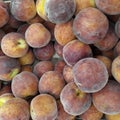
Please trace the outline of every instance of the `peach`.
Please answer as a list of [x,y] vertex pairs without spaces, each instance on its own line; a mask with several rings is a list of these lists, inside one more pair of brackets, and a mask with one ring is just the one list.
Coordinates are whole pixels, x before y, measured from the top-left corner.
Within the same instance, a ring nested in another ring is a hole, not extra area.
[[74,20],[71,20],[67,22],[62,24],[57,24],[55,25],[54,34],[56,41],[62,46],[66,45],[66,44],[76,38],[75,37],[75,36],[72,29],[73,21]]
[[36,75],[31,72],[25,71],[24,71],[20,73],[15,76],[12,81],[11,86],[12,92],[15,97],[28,98],[26,97],[35,96],[37,94],[38,90],[38,79]]
[[17,76],[15,75],[19,73],[21,68],[20,64],[17,59],[11,58],[7,56],[0,56],[0,79],[4,81],[11,81],[12,80],[14,76]]
[[46,21],[48,21],[48,20],[45,10],[45,4],[46,0],[36,0],[36,9],[37,13],[40,17]]
[[79,115],[85,112],[90,107],[91,103],[91,95],[89,93],[85,93],[80,90],[75,84],[74,82],[71,82],[67,84],[62,90],[60,96],[60,100],[62,104],[65,111],[66,112],[71,115],[75,115],[73,116]]
[[59,23],[64,23],[70,20],[74,14],[75,12],[76,7],[76,3],[75,0],[65,0],[67,1],[61,0],[47,0],[45,1],[45,5],[44,7],[46,8],[44,8],[46,15],[50,22],[51,21],[52,23],[61,24]]
[[108,115],[106,114],[105,116],[106,120],[120,120],[120,113],[112,115]]
[[30,47],[29,49],[25,55],[19,58],[18,59],[21,65],[26,65],[33,64],[33,63],[35,59],[35,57],[32,49]]
[[34,23],[30,25],[27,29],[25,33],[26,42],[30,45],[28,46],[30,46],[34,48],[40,48],[45,46],[49,43],[51,39],[51,35],[49,31],[47,30],[43,24],[39,23]]
[[107,18],[99,9],[91,7],[87,7],[89,8],[82,9],[76,16],[73,22],[73,31],[76,37],[81,41],[87,44],[92,44],[96,42],[97,42],[105,37],[109,27],[108,19]]
[[101,120],[101,119],[103,115],[103,113],[97,110],[95,106],[92,104],[88,110],[82,114],[80,116],[81,119],[84,120]]
[[19,98],[12,98],[12,99],[7,101],[7,102],[2,105],[2,107],[0,107],[0,119],[3,120],[29,120],[30,117],[29,106],[28,102],[26,100]]
[[109,0],[104,0],[106,1],[102,0],[95,0],[95,5],[96,3],[97,8],[104,12],[106,14],[111,15],[115,15],[120,14],[120,1],[118,0],[111,0],[113,1]]
[[[120,20],[119,18],[115,24],[115,31],[116,35],[120,38]],[[120,19],[120,16],[119,17]]]
[[21,68],[21,72],[24,71],[34,72],[33,71],[33,69],[31,65],[22,65]]
[[76,16],[79,12],[80,11],[85,8],[91,7],[95,7],[96,5],[95,4],[95,0],[83,0],[85,1],[81,0],[75,0],[76,2],[76,9],[75,14]]
[[52,62],[50,61],[40,61],[34,65],[33,69],[33,73],[34,73],[40,78],[45,72],[52,71],[54,68],[54,66]]
[[114,57],[116,57],[120,55],[120,41],[118,41],[118,42],[114,48],[113,51]]
[[92,94],[93,102],[93,103],[97,110],[105,114],[111,115],[120,113],[120,84],[114,80],[109,80],[109,81],[105,87],[101,90],[97,92]]
[[55,120],[57,117],[58,113],[57,104],[55,98],[48,94],[41,94],[36,96],[32,99],[32,100],[30,104],[30,108],[31,118],[34,120]]
[[41,76],[38,87],[39,88],[39,92],[42,93],[48,93],[52,95],[56,98],[59,98],[61,91],[65,85],[65,82],[61,73],[54,71],[49,71],[45,73]]
[[114,29],[114,25],[110,25],[107,33],[105,37],[99,41],[94,44],[96,47],[102,51],[106,51],[111,50],[114,46],[115,48],[115,46],[117,43],[119,39],[116,34]]
[[60,73],[64,73],[63,72],[64,67],[66,64],[64,60],[58,60],[55,64],[54,71],[56,71]]
[[73,73],[72,69],[73,68],[67,65],[65,65],[63,69],[63,76],[66,82],[68,83],[74,81]]
[[10,6],[10,11],[11,13],[17,20],[22,21],[27,21],[33,18],[36,14],[36,9],[34,0],[25,0],[27,1],[22,0],[18,1],[20,0],[13,0],[15,1],[11,1],[10,4],[11,8]]
[[49,44],[44,47],[40,48],[34,48],[33,50],[35,57],[39,60],[51,60],[55,52],[54,46],[53,42],[49,42]]
[[92,51],[89,45],[82,42],[76,39],[77,40],[74,40],[66,44],[63,48],[63,58],[67,65],[72,66],[76,63],[81,59],[84,58],[93,56],[92,55]]
[[115,58],[114,59],[112,63],[111,71],[113,76],[115,79],[116,80],[120,83],[120,73],[119,75],[120,67],[119,66],[120,62],[119,64],[120,56],[118,56]]
[[93,93],[99,91],[103,88],[104,88],[108,81],[108,72],[106,67],[104,63],[101,61],[95,58],[89,57],[90,58],[86,58],[82,59],[76,63],[73,67],[73,72],[74,80],[76,84],[79,88],[80,90],[85,92],[88,93]]
[[58,114],[57,119],[55,120],[77,120],[75,118],[77,117],[72,115],[71,115],[66,112],[65,111],[61,102],[59,101],[61,100],[57,100]]
[[7,34],[2,38],[1,43],[1,48],[4,53],[8,56],[10,57],[17,58],[24,56],[27,52],[29,47],[25,40],[24,36],[22,34],[14,32],[12,32]]
[[112,60],[109,58],[105,56],[99,55],[97,56],[96,57],[96,58],[102,61],[105,65],[108,71],[109,76],[111,76],[111,70]]

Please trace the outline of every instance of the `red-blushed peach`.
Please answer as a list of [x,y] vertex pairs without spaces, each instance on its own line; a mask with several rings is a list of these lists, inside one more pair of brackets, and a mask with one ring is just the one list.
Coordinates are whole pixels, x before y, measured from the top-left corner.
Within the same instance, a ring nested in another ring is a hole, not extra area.
[[79,12],[80,11],[85,8],[91,7],[95,7],[96,5],[95,4],[95,0],[83,0],[85,1],[81,0],[75,0],[76,2],[76,9],[75,14],[76,16]]
[[55,120],[57,118],[58,112],[57,105],[56,101],[54,97],[48,94],[42,94],[35,96],[32,100],[30,104],[30,108],[31,118],[34,120]]
[[27,29],[29,26],[30,25],[26,23],[20,26],[19,27],[17,30],[18,33],[20,33],[25,36],[25,33]]
[[44,23],[45,22],[37,13],[36,16],[28,21],[27,22],[28,24],[39,23]]
[[34,23],[30,25],[27,29],[25,33],[25,37],[26,41],[29,45],[30,46],[34,48],[40,48],[45,46],[50,42],[51,38],[51,34],[50,33],[44,25],[40,23]]
[[88,93],[93,93],[99,91],[103,88],[104,88],[108,81],[108,72],[106,67],[104,63],[101,61],[95,58],[89,57],[90,58],[86,58],[82,59],[76,63],[73,67],[73,75],[75,83],[79,88],[80,90],[85,92]]
[[48,1],[50,0],[45,0],[45,4],[44,7],[46,8],[44,8],[46,15],[50,22],[58,24],[65,23],[70,20],[73,16],[75,12],[76,7],[76,3],[75,0],[64,0],[66,1],[62,0],[52,0]]
[[109,27],[108,31],[105,37],[99,41],[94,44],[96,47],[102,51],[106,51],[111,50],[114,46],[115,48],[115,46],[117,43],[119,39],[116,34],[114,29],[114,25],[110,24]]
[[93,103],[97,110],[105,114],[111,115],[120,113],[120,85],[117,81],[113,80],[109,80],[107,84],[104,88],[97,92],[92,94],[92,97]]
[[54,70],[54,64],[50,61],[40,61],[34,65],[33,69],[33,73],[35,73],[39,78],[46,72]]
[[116,45],[113,49],[114,58],[120,55],[120,41],[118,41],[118,43]]
[[36,14],[36,9],[34,0],[25,0],[27,1],[22,0],[18,1],[20,0],[13,0],[15,1],[11,1],[10,4],[10,11],[11,13],[17,20],[22,21],[27,21],[33,18]]
[[0,17],[1,15],[0,20],[0,28],[7,24],[9,19],[9,13],[7,9],[8,8],[6,8],[2,5],[0,5]]
[[30,65],[22,65],[21,68],[21,72],[24,71],[34,72],[33,71],[33,67]]
[[46,0],[36,0],[36,10],[38,15],[46,21],[48,21],[48,20],[45,10],[45,4]]
[[67,65],[72,66],[75,64],[81,59],[88,57],[92,57],[92,51],[89,45],[82,42],[76,39],[76,40],[71,41],[64,46],[63,49],[63,58]]
[[91,7],[87,7],[89,8],[82,9],[76,16],[73,22],[73,31],[76,37],[81,41],[87,44],[92,44],[99,41],[100,40],[104,38],[107,32],[109,27],[109,23],[107,18],[99,9]]
[[85,112],[90,107],[91,103],[91,95],[89,93],[85,93],[80,90],[76,85],[74,82],[71,82],[67,84],[62,90],[60,94],[60,100],[62,104],[65,111],[66,112],[71,115],[75,115],[73,116],[79,115]]
[[61,91],[65,85],[65,82],[63,77],[61,73],[54,71],[49,71],[45,73],[41,76],[38,87],[40,93],[48,93],[54,96],[55,98],[59,98],[60,96]]
[[120,120],[120,113],[112,115],[108,115],[106,114],[105,116],[106,120]]
[[14,97],[12,93],[7,93],[0,95],[0,107],[1,107],[9,100],[14,98]]
[[119,68],[120,64],[120,61],[119,63],[120,59],[120,55],[115,58],[114,59],[112,62],[111,70],[112,74],[112,75],[115,79],[116,80],[120,83],[120,75],[119,70],[120,72],[120,66]]
[[16,73],[17,75],[20,71],[21,67],[19,61],[17,59],[8,57],[9,56],[0,56],[0,79],[4,81],[11,81],[12,80],[15,75],[16,77]]
[[102,11],[106,14],[111,15],[115,15],[120,14],[120,1],[118,0],[104,0],[106,1],[102,0],[95,0],[96,7]]
[[111,74],[111,70],[112,60],[109,58],[105,56],[99,55],[94,57],[96,57],[96,58],[102,61],[105,65],[108,71],[109,76],[113,75]]
[[3,120],[29,120],[30,117],[29,106],[28,102],[26,100],[19,98],[13,98],[9,100],[5,103],[3,103],[5,104],[1,106],[3,107],[0,107],[0,119]]
[[82,114],[80,116],[81,119],[84,120],[101,120],[101,119],[103,115],[103,113],[97,110],[95,106],[92,104],[88,110]]
[[75,39],[75,36],[72,29],[73,21],[74,20],[71,20],[67,22],[62,24],[57,24],[55,25],[54,34],[56,40],[59,44],[63,46],[69,42]]
[[59,57],[63,57],[63,46],[56,42],[55,43],[54,45],[55,51]]
[[38,90],[38,79],[36,75],[31,72],[26,71],[22,71],[24,72],[21,72],[15,76],[12,80],[11,87],[13,95],[16,97],[26,98],[31,96],[35,96],[37,94]]
[[29,49],[25,55],[19,58],[18,59],[21,65],[28,65],[33,64],[33,63],[35,59],[35,57],[32,49],[30,47]]
[[59,101],[61,100],[57,100],[58,114],[57,118],[55,119],[58,120],[77,120],[75,118],[77,117],[72,115],[71,115],[66,112],[65,111],[61,102]]
[[63,69],[63,76],[66,82],[68,83],[74,81],[73,73],[72,69],[73,68],[67,65],[65,65]]
[[115,24],[115,31],[116,35],[120,38],[120,15],[119,18]]
[[48,45],[44,46],[46,47],[38,48],[34,48],[33,50],[35,57],[39,60],[51,60],[55,52],[54,45],[54,43],[53,42],[49,42]]
[[64,60],[59,60],[55,63],[54,67],[54,71],[56,71],[62,74],[63,74],[63,71],[64,67],[66,64]]
[[8,56],[10,57],[17,58],[24,56],[27,52],[29,47],[25,40],[24,36],[22,34],[14,32],[12,32],[7,34],[2,38],[1,43],[1,48],[4,53]]

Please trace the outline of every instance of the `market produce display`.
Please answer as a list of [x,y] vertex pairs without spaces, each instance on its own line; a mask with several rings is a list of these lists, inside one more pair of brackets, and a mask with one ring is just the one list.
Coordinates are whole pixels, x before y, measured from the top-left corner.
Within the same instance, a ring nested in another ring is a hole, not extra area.
[[0,120],[120,120],[120,40],[120,0],[9,0],[0,0]]

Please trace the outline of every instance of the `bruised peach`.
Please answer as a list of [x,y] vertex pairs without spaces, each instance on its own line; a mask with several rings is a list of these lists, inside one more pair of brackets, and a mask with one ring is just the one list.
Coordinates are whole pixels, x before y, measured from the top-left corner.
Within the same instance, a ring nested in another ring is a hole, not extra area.
[[93,93],[98,91],[105,87],[106,83],[107,85],[108,79],[108,72],[106,67],[104,63],[101,61],[95,58],[89,57],[90,58],[86,58],[82,59],[76,63],[73,67],[73,72],[74,80],[77,86],[78,86],[80,90],[88,93]]

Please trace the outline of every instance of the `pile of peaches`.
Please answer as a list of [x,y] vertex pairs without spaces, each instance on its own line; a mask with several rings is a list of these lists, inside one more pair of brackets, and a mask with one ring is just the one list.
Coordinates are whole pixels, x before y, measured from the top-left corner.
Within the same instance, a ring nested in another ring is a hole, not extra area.
[[103,119],[110,120],[120,120],[120,40],[120,0],[16,0],[6,1],[0,0],[0,120],[99,120]]

